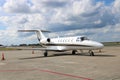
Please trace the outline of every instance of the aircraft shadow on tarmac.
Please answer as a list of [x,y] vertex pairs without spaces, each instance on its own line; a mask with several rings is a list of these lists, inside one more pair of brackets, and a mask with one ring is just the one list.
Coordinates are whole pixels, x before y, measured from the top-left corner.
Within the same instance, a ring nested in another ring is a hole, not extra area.
[[57,54],[49,55],[47,57],[41,56],[32,57],[22,58],[18,58],[21,60],[30,59],[43,58],[58,57],[63,56],[82,56],[95,57],[116,57],[116,55],[112,55],[104,54],[96,54],[93,56],[91,56],[87,53],[80,53],[73,55],[74,54],[64,53],[59,54],[55,53]]

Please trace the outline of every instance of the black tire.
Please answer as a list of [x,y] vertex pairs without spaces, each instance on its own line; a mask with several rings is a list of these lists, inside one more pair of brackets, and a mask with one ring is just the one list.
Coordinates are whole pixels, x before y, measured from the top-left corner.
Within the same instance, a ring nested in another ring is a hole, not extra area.
[[47,57],[48,55],[47,51],[44,53],[44,57]]
[[94,52],[92,51],[90,51],[90,56],[94,56]]
[[75,49],[74,51],[73,49],[72,54],[75,55],[76,53]]

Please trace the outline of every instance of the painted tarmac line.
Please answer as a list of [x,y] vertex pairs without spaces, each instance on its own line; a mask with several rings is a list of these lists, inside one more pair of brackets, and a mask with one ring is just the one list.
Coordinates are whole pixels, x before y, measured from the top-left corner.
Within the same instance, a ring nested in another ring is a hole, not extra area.
[[70,77],[74,78],[78,78],[84,80],[94,80],[92,79],[83,77],[70,74],[62,73],[49,70],[37,69],[20,69],[22,70],[18,69],[20,70],[0,70],[0,72],[18,72],[31,71],[37,71],[49,73],[59,75]]
[[83,77],[74,75],[68,74],[57,72],[52,71],[48,70],[40,70],[38,71],[50,73],[54,74],[61,75],[69,77],[77,78],[85,80],[94,80],[92,79]]

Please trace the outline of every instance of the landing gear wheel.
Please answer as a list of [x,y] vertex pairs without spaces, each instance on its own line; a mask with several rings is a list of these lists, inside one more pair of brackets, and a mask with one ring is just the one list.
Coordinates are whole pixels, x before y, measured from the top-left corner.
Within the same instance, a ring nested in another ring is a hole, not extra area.
[[72,53],[74,56],[76,54],[76,50],[73,50]]
[[94,52],[91,50],[89,50],[90,56],[94,56]]
[[45,57],[47,57],[48,53],[49,52],[45,51],[44,56]]

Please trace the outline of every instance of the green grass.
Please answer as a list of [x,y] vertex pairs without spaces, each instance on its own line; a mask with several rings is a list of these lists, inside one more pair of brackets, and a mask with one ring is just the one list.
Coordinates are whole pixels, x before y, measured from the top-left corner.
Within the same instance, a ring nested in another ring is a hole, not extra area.
[[104,46],[120,46],[120,42],[103,42]]
[[2,47],[1,46],[0,51],[4,51],[3,50],[5,51],[10,50],[19,50],[21,49],[9,48]]

